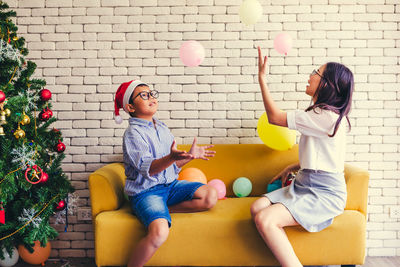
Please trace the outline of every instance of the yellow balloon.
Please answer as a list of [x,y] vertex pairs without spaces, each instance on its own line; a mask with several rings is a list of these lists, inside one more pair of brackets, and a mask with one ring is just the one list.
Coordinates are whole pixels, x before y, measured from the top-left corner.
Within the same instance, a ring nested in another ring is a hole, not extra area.
[[240,7],[239,14],[241,21],[248,26],[251,25],[255,24],[261,17],[263,12],[261,4],[256,0],[244,0]]
[[296,131],[288,129],[289,128],[269,124],[267,114],[264,112],[261,116],[258,121],[257,127],[257,131],[259,136],[265,145],[275,150],[283,151],[292,148],[295,143],[296,139]]

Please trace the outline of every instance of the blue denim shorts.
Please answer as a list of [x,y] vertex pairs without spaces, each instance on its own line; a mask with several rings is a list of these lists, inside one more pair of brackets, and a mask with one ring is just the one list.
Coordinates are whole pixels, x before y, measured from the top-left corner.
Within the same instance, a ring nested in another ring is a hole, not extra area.
[[196,190],[205,184],[197,182],[190,182],[183,180],[176,180],[168,184],[160,184],[145,190],[136,195],[129,197],[132,209],[134,213],[145,226],[147,228],[150,224],[153,221],[160,218],[165,218],[168,222],[170,228],[171,226],[171,218],[168,207],[184,201],[191,200]]

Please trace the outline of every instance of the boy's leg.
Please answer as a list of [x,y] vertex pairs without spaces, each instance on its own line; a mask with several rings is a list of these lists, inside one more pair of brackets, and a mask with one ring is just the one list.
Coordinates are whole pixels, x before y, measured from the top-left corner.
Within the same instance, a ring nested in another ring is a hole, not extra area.
[[283,227],[288,226],[298,225],[297,221],[293,217],[286,207],[279,203],[277,203],[263,209],[256,214],[254,218],[255,223],[258,230],[262,237],[277,259],[283,267],[290,266],[292,267],[297,266],[302,266],[294,251],[292,246],[289,241]]
[[139,267],[144,266],[144,264],[148,262],[156,251],[166,240],[168,236],[169,232],[169,227],[168,222],[165,218],[157,219],[150,223],[147,234],[138,244],[134,250],[133,254],[132,254],[129,262],[127,267]]
[[[216,203],[218,199],[217,193],[216,189],[208,185],[202,185],[195,191],[191,199],[169,206],[170,212],[174,212],[178,213],[204,211],[209,209],[213,207]],[[177,189],[179,191],[179,185]]]
[[142,266],[147,263],[159,247],[164,243],[168,236],[171,219],[166,201],[167,192],[167,188],[163,186],[155,187],[153,188],[130,198],[131,206],[134,213],[147,229],[147,233],[145,237],[141,239],[134,249],[127,267],[135,267]]

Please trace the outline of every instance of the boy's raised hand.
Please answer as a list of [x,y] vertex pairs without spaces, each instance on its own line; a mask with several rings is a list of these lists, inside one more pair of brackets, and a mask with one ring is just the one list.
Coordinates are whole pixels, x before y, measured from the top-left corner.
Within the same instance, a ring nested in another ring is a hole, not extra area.
[[214,157],[214,156],[216,152],[211,150],[206,150],[213,147],[213,145],[205,146],[198,146],[197,143],[197,139],[195,136],[191,148],[188,153],[192,155],[194,159],[198,159],[209,160],[209,157]]
[[189,159],[194,159],[193,155],[185,151],[179,150],[177,149],[175,140],[174,140],[171,146],[170,155],[171,158],[176,161],[179,160]]

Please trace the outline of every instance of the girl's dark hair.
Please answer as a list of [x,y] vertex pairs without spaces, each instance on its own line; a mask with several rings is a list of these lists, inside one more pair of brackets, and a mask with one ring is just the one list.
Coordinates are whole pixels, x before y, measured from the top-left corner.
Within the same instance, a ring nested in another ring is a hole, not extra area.
[[339,116],[336,122],[333,134],[328,136],[333,137],[336,133],[343,117],[346,117],[350,130],[351,126],[348,116],[351,108],[353,89],[354,91],[354,82],[353,73],[345,66],[339,63],[328,62],[322,75],[321,80],[315,92],[317,97],[315,103],[309,106],[306,111],[314,110],[318,108],[332,111],[340,115]]

